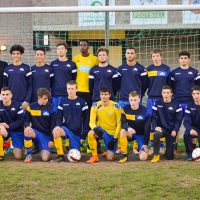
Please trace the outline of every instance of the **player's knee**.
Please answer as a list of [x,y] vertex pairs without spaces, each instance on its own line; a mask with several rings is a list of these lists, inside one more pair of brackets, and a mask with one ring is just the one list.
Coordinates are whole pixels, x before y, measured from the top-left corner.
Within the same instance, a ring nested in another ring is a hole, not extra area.
[[44,162],[48,162],[50,159],[50,153],[46,151],[42,151],[41,154],[41,160]]
[[126,136],[126,132],[123,128],[120,133],[120,137],[125,137]]
[[21,160],[22,158],[22,152],[14,152],[14,156],[16,160]]
[[108,161],[113,161],[115,158],[115,154],[108,151],[107,152],[106,157]]

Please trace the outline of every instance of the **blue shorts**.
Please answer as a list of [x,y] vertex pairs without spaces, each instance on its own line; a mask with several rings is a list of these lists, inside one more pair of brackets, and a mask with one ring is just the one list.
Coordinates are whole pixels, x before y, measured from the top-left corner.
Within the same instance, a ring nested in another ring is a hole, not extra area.
[[134,134],[131,136],[133,137],[127,140],[132,141],[136,140],[137,141],[139,150],[141,150],[143,145],[144,145],[143,141],[144,137],[143,135],[138,135]]
[[110,133],[108,133],[103,129],[101,128],[103,131],[104,132],[102,138],[99,138],[104,140],[105,150],[108,150],[114,153],[115,153],[118,145],[118,142],[116,143],[113,150],[110,150],[108,147],[108,143],[114,139],[114,136],[109,134]]
[[147,103],[147,111],[151,117],[152,114],[152,108],[154,104],[157,100],[162,99],[160,98],[148,98]]
[[24,133],[22,132],[9,131],[8,134],[7,138],[6,139],[10,138],[10,136],[12,140],[12,144],[14,148],[17,148],[22,149],[24,146]]
[[48,136],[39,131],[35,129],[33,129],[35,133],[35,136],[37,137],[33,138],[33,141],[39,149],[41,152],[41,150],[45,150],[49,152],[51,152],[51,150],[48,146],[48,144],[51,138],[49,137],[51,136]]
[[70,148],[79,150],[80,152],[80,142],[81,138],[73,133],[73,132],[66,127],[64,126],[60,127],[64,130],[65,134],[66,135],[62,138],[65,139],[69,139],[69,144]]
[[119,100],[118,104],[119,104],[121,108],[124,108],[125,106],[130,104],[130,102],[128,101],[123,101]]
[[53,108],[56,112],[58,108],[59,103],[60,105],[61,100],[65,98],[66,97],[60,96],[56,97],[52,97],[51,99],[53,107]]

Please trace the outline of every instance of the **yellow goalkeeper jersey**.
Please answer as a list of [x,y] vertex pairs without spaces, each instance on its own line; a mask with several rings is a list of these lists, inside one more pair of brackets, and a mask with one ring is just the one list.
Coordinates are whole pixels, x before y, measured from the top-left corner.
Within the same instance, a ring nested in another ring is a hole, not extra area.
[[94,127],[99,126],[102,128],[108,133],[111,135],[112,135],[117,139],[119,135],[121,128],[121,109],[119,105],[116,102],[112,101],[111,100],[108,106],[103,106],[100,100],[99,102],[98,102],[93,104],[91,109],[90,118],[90,124],[91,129],[96,128]]
[[91,54],[88,55],[90,56],[84,57],[80,54],[75,56],[74,55],[73,62],[77,63],[76,64],[77,68],[77,76],[76,80],[78,85],[78,91],[81,92],[89,92],[89,73],[91,68],[98,64],[98,60],[97,57]]

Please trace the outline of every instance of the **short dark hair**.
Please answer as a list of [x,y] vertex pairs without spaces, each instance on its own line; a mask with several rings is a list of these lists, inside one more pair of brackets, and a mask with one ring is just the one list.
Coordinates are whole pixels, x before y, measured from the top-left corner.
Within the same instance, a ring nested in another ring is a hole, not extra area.
[[129,95],[129,96],[133,97],[138,96],[140,97],[140,93],[134,90],[135,91],[130,92]]
[[61,42],[57,44],[57,48],[59,46],[64,46],[66,50],[67,48],[67,44],[65,42]]
[[37,47],[35,50],[35,52],[41,50],[39,51],[43,51],[45,55],[46,53],[46,51],[44,47]]
[[192,87],[192,91],[196,90],[200,91],[200,85],[195,85]]
[[76,87],[78,87],[77,82],[74,80],[70,80],[69,83],[68,81],[66,85],[76,85]]
[[87,43],[88,47],[89,45],[89,41],[85,39],[83,39],[79,41],[79,46],[81,42],[83,42]]
[[111,96],[111,89],[110,88],[102,87],[100,90],[100,92],[104,93],[108,92]]
[[97,54],[98,56],[99,52],[106,52],[107,55],[109,55],[109,50],[108,49],[104,47],[101,47],[97,49]]
[[172,87],[168,85],[164,85],[162,88],[162,92],[164,89],[169,89],[173,94],[173,90]]
[[48,89],[44,88],[39,88],[37,91],[37,97],[43,98],[41,97],[46,96],[49,100],[51,96],[51,95],[50,91]]
[[136,48],[134,47],[129,46],[125,49],[127,50],[128,49],[134,50],[136,53]]
[[153,53],[154,54],[160,54],[161,57],[162,55],[162,51],[159,49],[153,49],[151,52],[151,57]]
[[1,89],[1,93],[3,91],[10,91],[12,93],[11,89],[8,87],[4,87]]
[[13,51],[18,51],[22,54],[23,54],[25,50],[24,47],[18,44],[13,45],[10,49],[10,53],[11,55]]
[[182,56],[188,56],[186,57],[190,58],[190,53],[187,51],[181,51],[179,54],[179,58]]

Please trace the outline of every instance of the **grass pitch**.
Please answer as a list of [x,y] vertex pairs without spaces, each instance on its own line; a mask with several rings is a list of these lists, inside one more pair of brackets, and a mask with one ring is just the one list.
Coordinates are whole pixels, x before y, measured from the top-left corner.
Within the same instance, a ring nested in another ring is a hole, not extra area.
[[176,200],[182,199],[187,200],[200,199],[200,162],[191,162],[185,161],[185,157],[177,160],[171,161],[162,160],[158,163],[154,164],[150,163],[150,160],[144,162],[138,161],[138,158],[133,159],[132,156],[129,162],[124,164],[118,164],[117,161],[113,162],[109,162],[102,160],[98,163],[91,165],[85,163],[84,161],[90,157],[87,155],[83,155],[81,163],[71,163],[67,162],[63,163],[46,163],[40,162],[37,157],[31,164],[25,164],[21,161],[14,161],[11,157],[0,163],[0,199],[17,199],[43,200],[54,199],[58,200],[62,199],[75,200],[97,200],[95,199],[110,200],[155,199],[178,199]]

